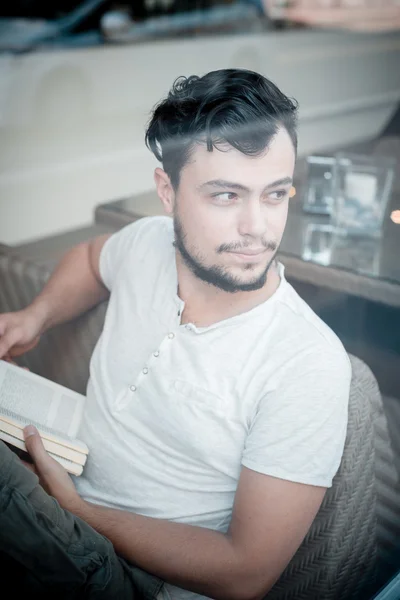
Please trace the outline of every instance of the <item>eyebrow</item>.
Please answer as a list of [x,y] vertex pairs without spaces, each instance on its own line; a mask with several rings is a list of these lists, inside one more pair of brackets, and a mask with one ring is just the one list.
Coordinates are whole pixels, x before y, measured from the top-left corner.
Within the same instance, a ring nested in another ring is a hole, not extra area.
[[[251,192],[250,188],[242,184],[225,180],[219,179],[215,179],[204,183],[197,187],[199,191],[201,191],[208,187],[230,189],[247,192]],[[293,181],[291,177],[285,177],[274,181],[266,185],[263,191],[264,192],[269,190],[280,185],[287,185],[292,184]]]

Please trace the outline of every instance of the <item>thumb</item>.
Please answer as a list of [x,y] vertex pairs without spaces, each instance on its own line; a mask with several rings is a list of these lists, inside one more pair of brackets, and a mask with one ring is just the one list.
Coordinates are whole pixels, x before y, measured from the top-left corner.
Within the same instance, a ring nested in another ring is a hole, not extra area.
[[33,460],[39,472],[43,475],[52,467],[52,459],[45,450],[42,440],[38,431],[33,425],[29,425],[24,428],[25,445],[29,454]]

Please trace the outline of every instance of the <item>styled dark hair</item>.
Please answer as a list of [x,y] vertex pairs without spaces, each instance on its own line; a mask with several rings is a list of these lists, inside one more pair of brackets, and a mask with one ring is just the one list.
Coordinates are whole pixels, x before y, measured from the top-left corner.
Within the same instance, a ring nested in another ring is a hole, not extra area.
[[180,171],[189,160],[195,143],[205,143],[209,152],[221,144],[227,143],[244,154],[256,156],[262,153],[268,146],[280,127],[285,127],[297,152],[297,102],[287,97],[270,81],[258,73],[240,69],[224,69],[211,72],[203,76],[179,77],[174,83],[166,99],[162,100],[155,108],[147,129],[145,138],[147,146],[161,162],[175,189],[179,186]]

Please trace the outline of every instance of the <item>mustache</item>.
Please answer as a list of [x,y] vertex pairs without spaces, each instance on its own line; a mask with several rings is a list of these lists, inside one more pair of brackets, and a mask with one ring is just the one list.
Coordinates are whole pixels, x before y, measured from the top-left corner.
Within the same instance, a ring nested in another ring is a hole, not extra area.
[[[252,248],[250,247],[255,245],[251,243],[235,242],[230,243],[225,243],[220,245],[217,250],[217,253],[232,252],[238,252],[243,249]],[[273,241],[261,240],[260,245],[267,250],[275,251],[278,246],[277,242]]]

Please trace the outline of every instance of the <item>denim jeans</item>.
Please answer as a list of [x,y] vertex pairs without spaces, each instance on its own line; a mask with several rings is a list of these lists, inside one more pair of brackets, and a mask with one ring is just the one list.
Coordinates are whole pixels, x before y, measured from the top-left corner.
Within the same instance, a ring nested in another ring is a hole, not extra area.
[[156,600],[163,585],[161,580],[128,563],[116,554],[110,541],[90,527],[87,523],[65,510],[39,485],[38,477],[23,465],[20,459],[0,440],[0,567],[3,590],[8,581],[14,591],[26,592],[32,597],[65,599],[128,600]]

